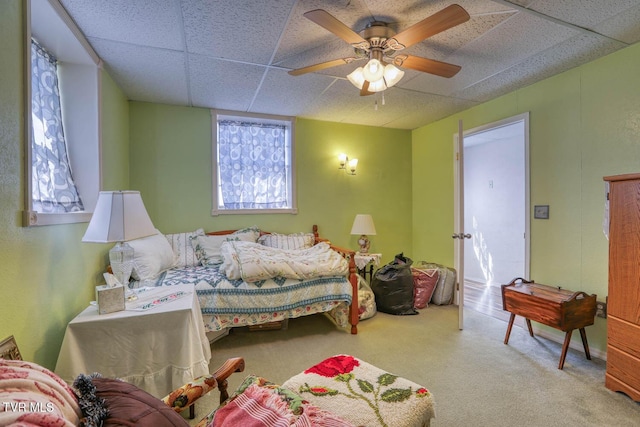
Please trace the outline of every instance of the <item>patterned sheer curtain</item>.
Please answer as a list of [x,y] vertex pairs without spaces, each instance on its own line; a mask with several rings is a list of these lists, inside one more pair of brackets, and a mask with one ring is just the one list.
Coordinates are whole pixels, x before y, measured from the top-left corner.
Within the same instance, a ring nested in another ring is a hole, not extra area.
[[63,129],[56,59],[32,39],[31,51],[32,89],[32,188],[33,210],[38,212],[59,213],[83,211],[84,208],[73,180],[67,153],[66,144]]
[[219,207],[226,209],[275,209],[288,208],[289,192],[291,187],[289,181],[289,149],[287,145],[287,127],[283,125],[241,121],[221,120],[218,124]]

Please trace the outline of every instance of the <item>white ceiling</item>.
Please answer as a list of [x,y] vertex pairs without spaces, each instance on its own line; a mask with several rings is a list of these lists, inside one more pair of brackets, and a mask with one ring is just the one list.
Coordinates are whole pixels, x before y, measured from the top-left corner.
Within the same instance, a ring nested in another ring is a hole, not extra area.
[[346,79],[346,75],[363,63],[357,62],[295,77],[286,71],[330,60],[353,56],[353,47],[303,16],[303,12],[322,8],[358,33],[374,20],[388,22],[398,32],[450,5],[454,1],[381,0],[59,0],[103,61],[108,72],[130,100],[303,117],[320,120],[407,129],[416,128],[623,48],[640,40],[640,0],[460,0],[456,2],[467,10],[472,19],[407,48],[401,52],[460,65],[463,69],[450,80],[408,69],[400,83],[384,92],[384,106],[380,95],[364,96]]

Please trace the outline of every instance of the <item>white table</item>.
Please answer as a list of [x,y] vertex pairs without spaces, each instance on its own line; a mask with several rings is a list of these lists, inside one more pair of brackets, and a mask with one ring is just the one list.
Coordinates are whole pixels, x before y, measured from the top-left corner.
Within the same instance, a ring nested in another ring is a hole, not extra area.
[[[366,253],[356,252],[355,257],[355,262],[359,272],[364,278],[366,280],[367,273],[369,274],[369,283],[372,279],[373,271],[374,266],[378,266],[381,260],[382,254],[378,253]],[[367,266],[369,266],[369,271],[367,272]]]
[[[62,379],[71,384],[79,373],[89,374],[97,372],[106,377],[118,378],[138,386],[156,397],[162,398],[174,389],[197,377],[208,373],[211,354],[209,343],[206,337],[200,308],[193,284],[157,288],[141,293],[137,301],[127,302],[127,310],[99,315],[96,306],[91,305],[68,324],[55,370]],[[187,291],[187,295],[143,311],[137,311],[133,308],[175,293]]]

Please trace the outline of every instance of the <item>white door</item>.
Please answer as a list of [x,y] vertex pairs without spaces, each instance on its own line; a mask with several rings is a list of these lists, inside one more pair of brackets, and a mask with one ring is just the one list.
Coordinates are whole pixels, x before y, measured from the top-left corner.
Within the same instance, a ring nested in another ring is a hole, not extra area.
[[456,301],[459,311],[459,329],[462,330],[464,325],[464,240],[472,237],[470,234],[464,232],[464,161],[463,157],[464,153],[464,141],[463,122],[459,119],[458,128],[458,132],[454,138],[454,172],[456,177],[457,183],[455,187],[455,205],[456,219],[454,222],[454,232],[451,238],[455,239],[454,246],[454,267],[457,273],[457,286]]
[[529,222],[528,113],[517,116],[466,131],[460,129],[454,139],[455,149],[455,197],[454,264],[458,274],[458,285],[457,302],[459,306],[459,328],[463,329],[464,290],[467,279],[491,285],[506,283],[515,277],[529,277]]

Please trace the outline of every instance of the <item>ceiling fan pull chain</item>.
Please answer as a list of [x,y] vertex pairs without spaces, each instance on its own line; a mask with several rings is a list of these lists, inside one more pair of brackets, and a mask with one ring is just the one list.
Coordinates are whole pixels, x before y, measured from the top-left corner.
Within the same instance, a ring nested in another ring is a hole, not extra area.
[[381,102],[384,107],[385,104],[385,99],[384,92],[382,92],[381,97]]
[[377,96],[374,102],[374,110],[377,111],[378,109],[378,105]]

